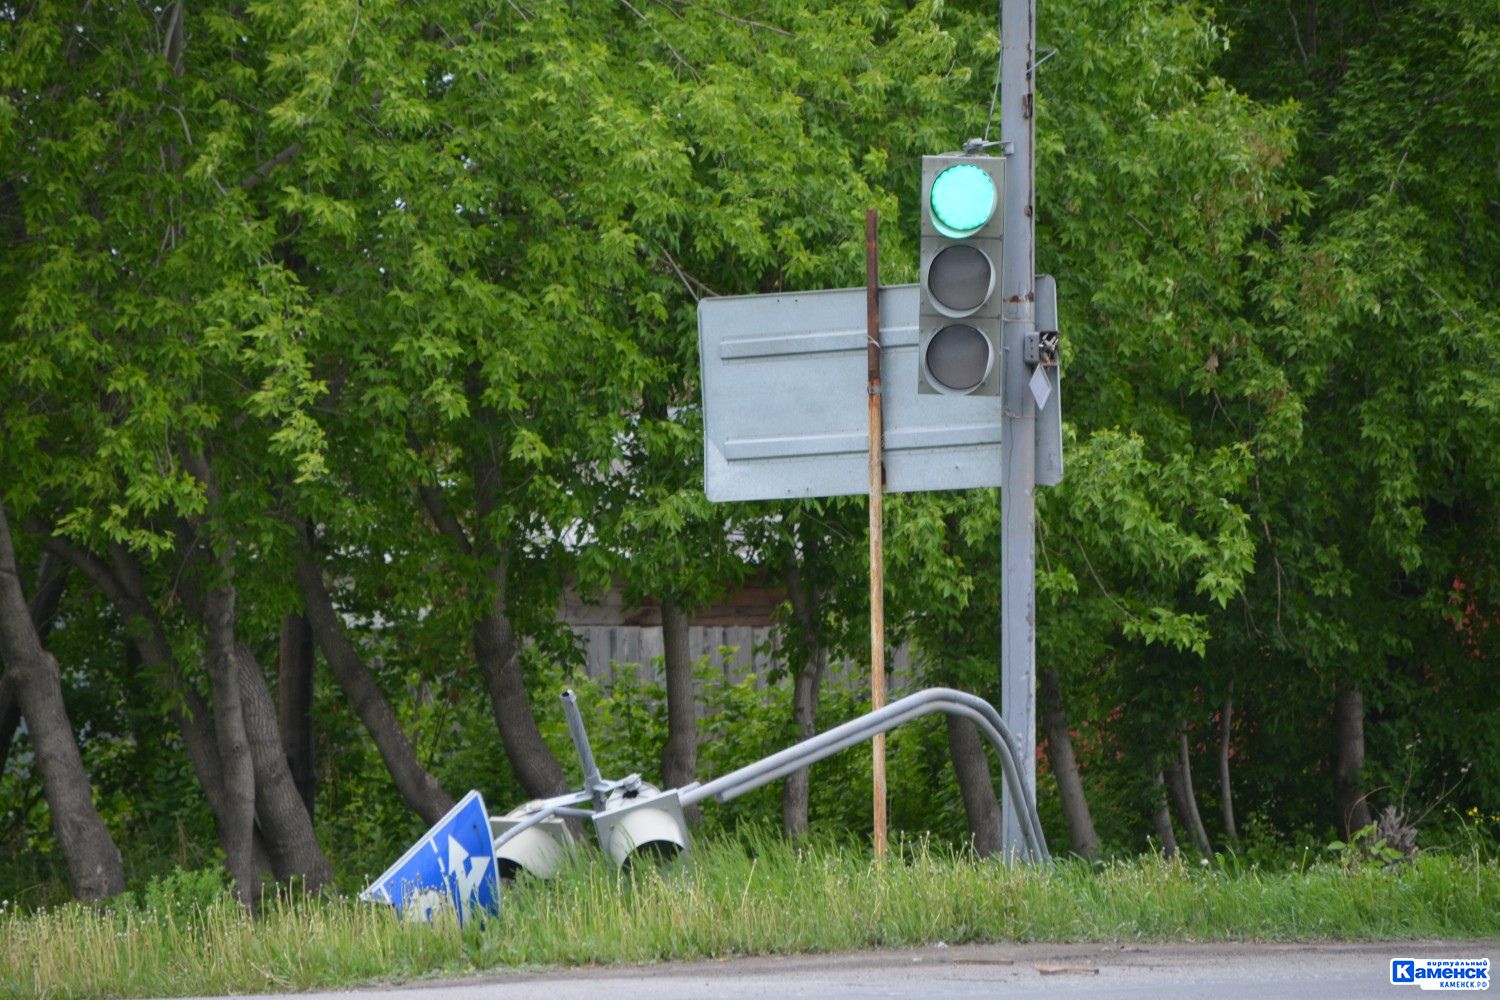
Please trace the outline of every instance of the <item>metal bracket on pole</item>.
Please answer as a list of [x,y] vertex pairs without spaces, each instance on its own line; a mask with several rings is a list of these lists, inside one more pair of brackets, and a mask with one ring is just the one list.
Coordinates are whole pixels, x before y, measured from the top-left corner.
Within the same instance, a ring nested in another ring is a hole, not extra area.
[[1003,140],[988,140],[981,138],[971,138],[964,142],[961,149],[962,154],[966,156],[972,156],[989,149],[999,147],[1004,154],[1010,152],[1006,147],[1013,145]]

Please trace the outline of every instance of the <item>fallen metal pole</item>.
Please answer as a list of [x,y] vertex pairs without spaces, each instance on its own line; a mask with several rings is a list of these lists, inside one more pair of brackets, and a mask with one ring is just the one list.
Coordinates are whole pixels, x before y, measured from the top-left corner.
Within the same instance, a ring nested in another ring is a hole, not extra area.
[[680,800],[685,807],[711,797],[723,803],[918,717],[935,712],[969,718],[992,743],[999,757],[1007,790],[1019,805],[1022,835],[1032,861],[1050,861],[1034,800],[1025,793],[1015,755],[1014,741],[1002,718],[992,705],[977,696],[947,688],[932,688],[916,693],[709,782],[681,791]]
[[589,738],[576,702],[576,697],[572,689],[567,689],[561,695],[572,741],[579,756],[584,774],[584,791],[589,793],[595,811],[602,811],[604,807],[605,795],[603,788],[604,783],[592,754]]

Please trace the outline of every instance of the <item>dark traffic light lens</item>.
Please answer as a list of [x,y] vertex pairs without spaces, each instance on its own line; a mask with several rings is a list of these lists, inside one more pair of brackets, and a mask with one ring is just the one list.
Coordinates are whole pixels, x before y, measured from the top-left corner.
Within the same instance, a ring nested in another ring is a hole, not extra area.
[[978,309],[990,296],[994,283],[993,265],[987,255],[972,245],[956,244],[944,248],[931,260],[927,275],[927,289],[930,297],[940,309],[954,316],[966,315]]
[[945,388],[957,392],[966,392],[975,388],[983,381],[990,364],[989,342],[979,330],[965,324],[954,324],[943,328],[928,343],[925,359],[926,367],[931,378]]

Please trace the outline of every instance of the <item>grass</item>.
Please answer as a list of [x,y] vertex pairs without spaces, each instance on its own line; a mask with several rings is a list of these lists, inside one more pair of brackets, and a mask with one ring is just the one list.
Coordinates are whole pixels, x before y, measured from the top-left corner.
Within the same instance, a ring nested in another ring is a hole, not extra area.
[[246,917],[222,893],[197,904],[172,899],[171,894],[103,909],[70,904],[30,914],[0,911],[0,996],[60,998],[157,996],[298,990],[509,968],[832,951],[948,941],[1300,940],[1480,937],[1500,935],[1500,864],[1474,856],[1428,854],[1395,869],[1326,863],[1282,871],[1141,859],[1098,866],[1065,861],[1049,872],[983,861],[917,844],[886,864],[874,864],[861,852],[829,846],[796,849],[770,837],[704,843],[687,864],[622,875],[590,852],[548,884],[527,880],[507,889],[500,917],[469,927],[404,925],[388,910],[341,897],[271,901],[257,918]]

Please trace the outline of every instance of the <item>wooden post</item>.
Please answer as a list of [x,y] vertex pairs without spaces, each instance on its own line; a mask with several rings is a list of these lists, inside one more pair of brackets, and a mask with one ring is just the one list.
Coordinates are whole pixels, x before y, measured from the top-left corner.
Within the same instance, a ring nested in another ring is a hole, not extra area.
[[[877,212],[872,209],[866,214],[867,285],[867,363],[869,415],[869,509],[871,658],[871,697],[872,711],[885,705],[885,678],[883,594],[883,429],[880,338]],[[887,849],[886,778],[885,769],[885,735],[879,732],[872,740],[873,816],[873,843],[876,859],[884,859]]]

